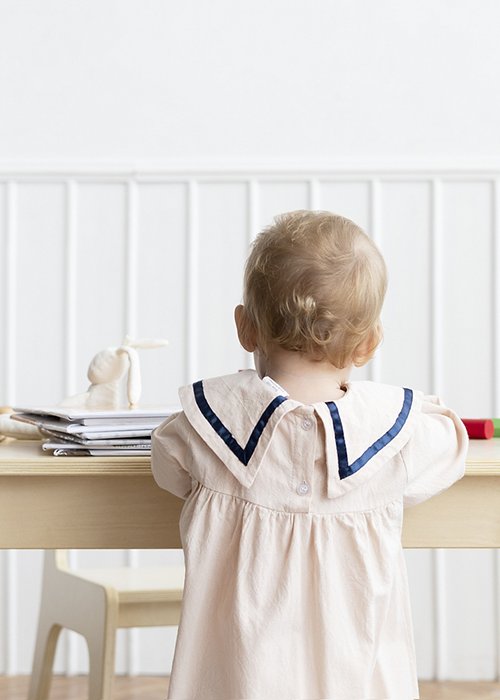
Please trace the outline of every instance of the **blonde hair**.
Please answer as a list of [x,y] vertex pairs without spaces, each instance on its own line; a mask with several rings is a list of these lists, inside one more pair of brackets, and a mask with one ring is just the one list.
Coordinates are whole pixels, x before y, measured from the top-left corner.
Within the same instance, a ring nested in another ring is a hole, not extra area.
[[274,345],[289,350],[302,352],[318,360],[325,358],[338,368],[343,368],[351,362],[359,367],[370,359],[382,338],[380,315],[387,286],[386,266],[381,254],[371,239],[351,220],[329,212],[300,210],[275,216],[273,224],[262,231],[255,240],[245,267],[243,300],[247,318],[255,330],[257,345],[265,353]]

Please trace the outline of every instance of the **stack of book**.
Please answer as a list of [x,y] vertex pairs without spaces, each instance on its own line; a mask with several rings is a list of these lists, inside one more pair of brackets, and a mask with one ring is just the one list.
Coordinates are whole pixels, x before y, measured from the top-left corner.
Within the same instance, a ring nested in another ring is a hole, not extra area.
[[169,416],[180,409],[173,407],[168,408],[105,410],[90,410],[74,408],[46,407],[44,408],[15,408],[11,418],[35,425],[46,438],[42,446],[44,450],[50,451],[57,456],[91,455],[96,456],[147,456],[151,454],[151,432]]

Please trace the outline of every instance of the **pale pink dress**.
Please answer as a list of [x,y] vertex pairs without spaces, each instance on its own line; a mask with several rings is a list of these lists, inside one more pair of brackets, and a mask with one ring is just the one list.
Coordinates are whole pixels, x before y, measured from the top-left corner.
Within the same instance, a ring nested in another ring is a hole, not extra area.
[[184,700],[413,700],[419,696],[407,575],[401,543],[403,508],[417,504],[444,490],[463,476],[468,440],[462,421],[434,396],[424,396],[422,392],[368,381],[352,381],[342,399],[306,405],[284,397],[252,370],[195,383],[180,390],[182,411],[167,419],[153,434],[152,469],[158,485],[185,499],[180,525],[186,568],[184,598],[168,698]]

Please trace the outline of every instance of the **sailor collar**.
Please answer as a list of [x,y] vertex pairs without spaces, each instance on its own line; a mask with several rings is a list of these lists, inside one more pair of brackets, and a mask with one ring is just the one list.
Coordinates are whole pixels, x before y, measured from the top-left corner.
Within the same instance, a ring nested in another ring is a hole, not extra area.
[[280,387],[261,380],[255,370],[245,370],[234,374],[201,380],[179,389],[179,397],[186,417],[195,430],[244,487],[250,487],[253,483],[279,424],[287,413],[302,408],[313,409],[322,421],[326,441],[325,448],[329,498],[337,497],[365,482],[389,459],[402,449],[413,433],[415,416],[420,411],[422,392],[396,386],[367,381],[348,382],[345,395],[337,400],[305,405],[280,393]]

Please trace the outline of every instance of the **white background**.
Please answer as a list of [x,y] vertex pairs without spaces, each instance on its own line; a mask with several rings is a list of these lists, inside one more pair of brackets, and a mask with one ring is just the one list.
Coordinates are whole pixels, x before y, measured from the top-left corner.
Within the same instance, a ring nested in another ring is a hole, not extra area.
[[242,157],[325,158],[436,156],[488,156],[497,154],[499,105],[498,80],[498,41],[499,11],[497,0],[377,0],[280,0],[247,2],[224,0],[103,0],[2,0],[0,31],[1,118],[0,151],[4,159],[187,159]]
[[[378,241],[389,266],[390,288],[384,313],[385,341],[374,363],[358,375],[437,392],[464,417],[499,415],[499,252],[500,188],[499,4],[492,1],[296,1],[212,2],[4,0],[0,2],[0,404],[49,403],[86,388],[86,365],[97,350],[120,342],[125,333],[168,337],[170,348],[143,353],[144,400],[176,402],[176,386],[198,377],[232,372],[249,362],[237,345],[232,326],[232,309],[240,300],[242,267],[251,237],[279,211],[302,207],[325,207],[354,218]],[[490,550],[407,551],[420,678],[492,679],[499,673],[499,556]],[[29,673],[36,625],[41,557],[40,552],[11,552],[0,554],[0,672]],[[118,671],[168,672],[175,631],[148,630],[120,635]],[[173,560],[173,553],[80,552],[72,557],[80,565]],[[56,669],[76,672],[86,669],[85,647],[71,634],[60,645]]]

